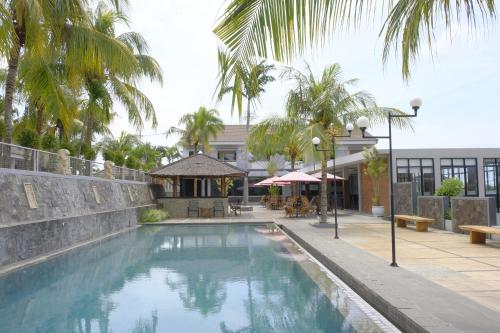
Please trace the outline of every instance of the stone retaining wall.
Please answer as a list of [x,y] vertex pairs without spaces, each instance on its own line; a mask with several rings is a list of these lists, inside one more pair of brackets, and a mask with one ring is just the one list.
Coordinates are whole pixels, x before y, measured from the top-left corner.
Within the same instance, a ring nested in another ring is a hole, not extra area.
[[403,183],[393,183],[394,192],[395,212],[397,214],[414,215],[416,212],[417,199],[416,190],[416,185],[411,182],[407,182]]
[[436,222],[432,224],[432,227],[444,230],[445,228],[445,212],[449,206],[449,198],[441,196],[419,196],[417,199],[417,215],[420,216],[434,219]]
[[[68,176],[46,173],[4,169],[0,169],[0,267],[46,254],[98,238],[136,225],[143,210],[157,207],[147,183],[121,180],[110,180],[91,177]],[[36,204],[30,206],[25,184],[30,184]]]
[[453,197],[451,201],[453,224],[454,232],[462,232],[457,226],[466,224],[492,226],[497,225],[496,214],[496,205],[494,197]]

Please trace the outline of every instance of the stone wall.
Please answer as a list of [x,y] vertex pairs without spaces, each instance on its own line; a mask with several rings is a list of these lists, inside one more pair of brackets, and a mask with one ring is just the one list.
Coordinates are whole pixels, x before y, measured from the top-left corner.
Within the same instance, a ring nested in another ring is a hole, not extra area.
[[[99,178],[75,176],[65,176],[47,173],[38,173],[27,171],[0,169],[0,226],[11,225],[28,222],[82,215],[128,208],[152,203],[153,198],[147,183],[119,180],[108,180]],[[32,185],[38,208],[30,208],[24,188],[25,182]],[[99,204],[94,193],[93,185],[100,199]]]
[[[187,211],[188,205],[190,201],[197,201],[200,208],[214,208],[214,201],[218,200],[223,202],[225,209],[225,215],[228,216],[228,198],[207,197],[203,198],[178,198],[170,197],[168,198],[159,198],[158,203],[162,205],[162,207],[168,210],[172,218],[187,218]],[[220,213],[216,213],[218,217],[221,216]],[[191,217],[195,217],[194,212]]]
[[395,213],[396,214],[414,215],[417,211],[417,200],[416,187],[414,183],[410,182],[403,183],[394,183],[393,187],[394,191]]
[[491,226],[497,225],[496,216],[496,206],[494,197],[453,197],[451,200],[452,213],[454,232],[462,232],[457,226],[466,224],[471,225],[480,225]]
[[[109,180],[91,177],[67,176],[45,173],[4,169],[0,169],[0,266],[4,266],[59,250],[101,237],[136,225],[143,210],[156,207],[148,183],[119,180]],[[25,190],[25,184],[31,184],[37,208],[31,208]]]
[[449,206],[449,198],[441,196],[419,196],[417,199],[417,215],[420,216],[434,219],[436,222],[432,224],[432,227],[444,230],[445,228],[445,212]]

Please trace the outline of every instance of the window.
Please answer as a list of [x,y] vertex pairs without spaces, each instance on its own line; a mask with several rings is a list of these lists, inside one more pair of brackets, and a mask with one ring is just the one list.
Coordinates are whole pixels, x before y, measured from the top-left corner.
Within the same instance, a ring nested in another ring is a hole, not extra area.
[[499,186],[500,176],[500,158],[491,158],[487,159],[484,159],[484,170],[483,168],[485,187],[485,192],[486,196],[496,196],[497,211],[500,211],[500,190]]
[[424,158],[420,159],[396,159],[397,175],[397,182],[415,182],[417,186],[417,192],[423,195],[431,195],[435,192],[434,175],[434,161],[430,158]]
[[236,161],[236,151],[218,151],[217,155],[219,160],[225,161],[227,162],[232,161]]
[[464,184],[464,190],[463,195],[468,196],[478,196],[478,179],[477,160],[474,158],[446,158],[441,160],[441,179],[443,180],[451,178],[456,178],[461,180]]

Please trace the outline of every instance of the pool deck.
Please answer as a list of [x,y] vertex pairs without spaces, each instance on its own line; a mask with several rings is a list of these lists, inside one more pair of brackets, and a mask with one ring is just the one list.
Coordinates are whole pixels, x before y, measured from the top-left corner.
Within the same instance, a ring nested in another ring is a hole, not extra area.
[[[230,218],[168,220],[165,224],[248,223],[265,223],[273,221],[282,226],[293,238],[379,311],[406,332],[500,332],[500,242],[488,241],[486,245],[469,244],[467,235],[431,229],[428,233],[417,233],[411,226],[405,229],[397,227],[397,260],[400,267],[394,268],[389,265],[391,256],[390,239],[390,225],[387,221],[363,215],[341,213],[339,217],[339,240],[333,239],[333,228],[318,228],[311,225],[318,222],[317,217],[305,218],[283,218],[283,211],[271,211],[256,206],[253,212]],[[329,217],[329,222],[333,222],[333,217]]]

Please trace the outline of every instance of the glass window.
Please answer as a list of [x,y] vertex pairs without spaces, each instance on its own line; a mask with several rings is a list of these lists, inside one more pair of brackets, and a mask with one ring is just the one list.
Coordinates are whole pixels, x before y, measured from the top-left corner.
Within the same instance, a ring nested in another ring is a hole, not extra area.
[[236,151],[218,151],[218,159],[224,161],[236,161]]
[[397,171],[397,182],[415,182],[417,188],[417,192],[421,195],[432,195],[435,189],[434,185],[434,176],[433,159],[396,159]]
[[462,194],[466,196],[478,196],[478,181],[477,164],[477,160],[473,158],[455,158],[453,159],[441,159],[441,180],[452,178],[456,178],[462,181],[464,185],[464,190]]

